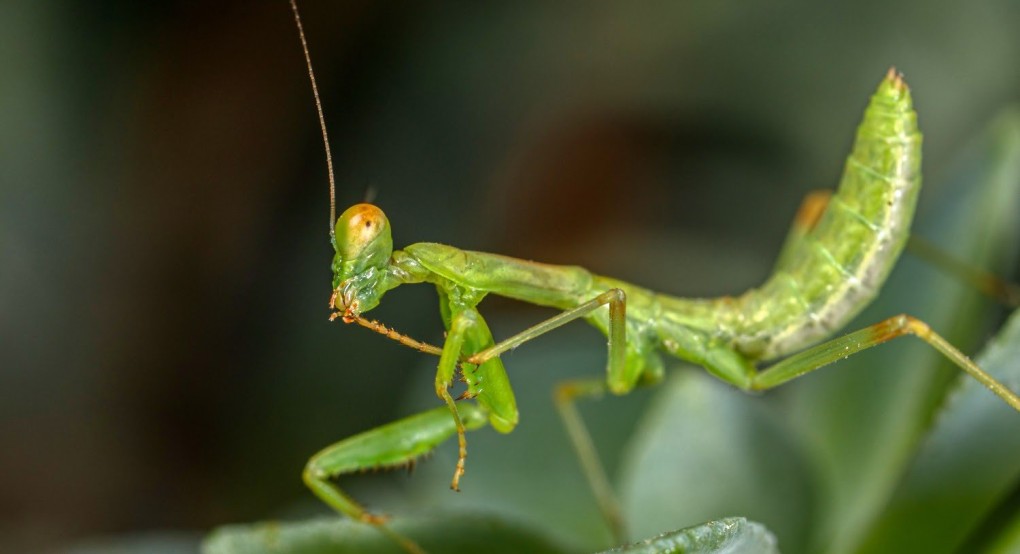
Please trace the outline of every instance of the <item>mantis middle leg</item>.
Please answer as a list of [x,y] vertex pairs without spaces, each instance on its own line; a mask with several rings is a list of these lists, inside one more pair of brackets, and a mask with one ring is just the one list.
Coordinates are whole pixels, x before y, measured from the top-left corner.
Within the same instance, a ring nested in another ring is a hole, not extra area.
[[575,380],[562,383],[556,389],[554,396],[556,406],[592,491],[617,543],[626,542],[623,517],[611,485],[593,444],[590,434],[576,408],[577,399],[583,397],[600,397],[608,391],[620,394],[630,391],[638,383],[661,381],[663,370],[661,360],[654,354],[641,354],[635,346],[627,344],[626,327],[626,296],[621,289],[610,289],[589,301],[540,323],[468,358],[468,362],[481,362],[491,359],[528,341],[574,320],[585,316],[604,305],[609,304],[607,377]]
[[612,391],[627,392],[640,376],[641,364],[628,364],[629,359],[626,341],[626,295],[622,289],[610,289],[590,300],[544,321],[494,345],[469,356],[465,361],[481,364],[524,343],[574,320],[585,316],[605,305],[609,304],[608,347],[607,378]]

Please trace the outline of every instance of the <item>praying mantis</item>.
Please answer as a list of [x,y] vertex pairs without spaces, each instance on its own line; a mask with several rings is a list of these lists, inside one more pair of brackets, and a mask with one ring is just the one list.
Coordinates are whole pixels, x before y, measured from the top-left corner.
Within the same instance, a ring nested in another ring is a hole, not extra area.
[[[389,221],[381,209],[368,203],[351,206],[337,218],[331,193],[331,242],[335,250],[329,318],[362,325],[427,354],[439,356],[434,389],[443,405],[351,437],[324,449],[308,461],[303,480],[317,496],[341,514],[375,525],[413,552],[417,546],[387,529],[384,516],[368,512],[335,484],[335,477],[362,470],[405,466],[456,435],[459,452],[450,487],[457,490],[466,467],[467,433],[487,425],[509,434],[519,422],[516,402],[500,355],[576,319],[586,319],[609,337],[606,378],[571,381],[557,389],[557,404],[602,511],[615,529],[622,529],[622,517],[575,405],[577,399],[609,393],[620,395],[663,380],[665,354],[699,365],[721,380],[745,391],[766,391],[814,370],[900,336],[915,334],[1018,411],[1020,399],[921,321],[904,314],[829,340],[877,295],[906,243],[920,185],[920,136],[909,90],[901,75],[890,69],[870,101],[837,192],[809,196],[795,221],[772,275],[764,285],[736,297],[686,299],[661,294],[572,266],[548,265],[424,242],[393,251]],[[435,285],[447,335],[441,347],[415,340],[364,317],[389,291],[403,284]],[[476,306],[489,293],[560,310],[561,314],[497,343]],[[458,377],[466,383],[467,391],[457,399],[449,391]]]

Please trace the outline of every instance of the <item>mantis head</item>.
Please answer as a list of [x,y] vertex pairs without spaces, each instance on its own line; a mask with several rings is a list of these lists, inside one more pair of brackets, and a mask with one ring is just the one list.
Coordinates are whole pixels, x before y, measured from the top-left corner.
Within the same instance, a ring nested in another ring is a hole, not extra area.
[[350,207],[341,214],[335,225],[334,245],[336,253],[332,264],[333,278],[333,294],[330,300],[330,308],[341,311],[343,317],[356,316],[377,306],[382,295],[380,284],[385,275],[393,248],[389,222],[382,210],[372,204],[362,203]]

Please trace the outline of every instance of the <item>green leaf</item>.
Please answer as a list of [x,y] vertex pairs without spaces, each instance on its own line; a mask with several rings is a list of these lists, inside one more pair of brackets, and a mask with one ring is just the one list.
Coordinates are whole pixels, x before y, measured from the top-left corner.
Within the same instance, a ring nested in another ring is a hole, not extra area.
[[[341,554],[406,553],[393,540],[372,526],[333,516],[301,522],[268,522],[245,525],[226,526],[215,530],[203,543],[202,554]],[[496,517],[452,513],[444,517],[400,518],[389,524],[392,530],[413,540],[428,551],[454,554],[484,552],[496,554],[525,552],[541,554],[560,554],[566,551],[530,529],[504,521]]]
[[662,534],[656,537],[632,544],[605,551],[603,554],[615,553],[638,554],[692,554],[733,553],[778,554],[775,537],[762,525],[743,518],[728,518]]

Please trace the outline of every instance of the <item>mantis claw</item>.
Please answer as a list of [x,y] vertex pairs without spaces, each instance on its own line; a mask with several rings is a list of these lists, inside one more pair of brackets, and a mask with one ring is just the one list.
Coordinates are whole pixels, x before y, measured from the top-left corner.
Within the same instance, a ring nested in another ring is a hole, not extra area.
[[459,482],[460,478],[464,475],[465,471],[465,467],[464,460],[466,452],[462,450],[461,455],[458,460],[453,478],[452,479],[450,487],[454,492],[460,492],[459,486]]

